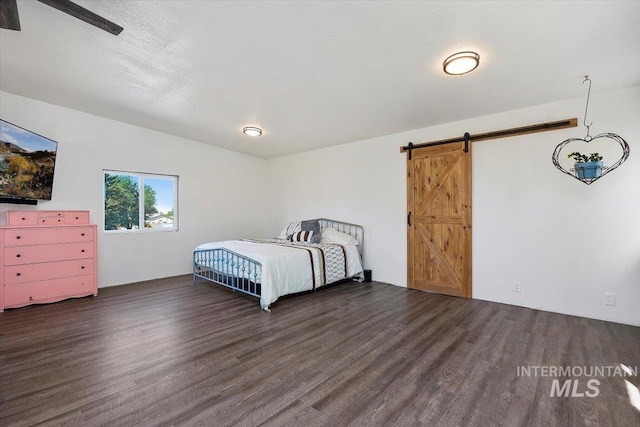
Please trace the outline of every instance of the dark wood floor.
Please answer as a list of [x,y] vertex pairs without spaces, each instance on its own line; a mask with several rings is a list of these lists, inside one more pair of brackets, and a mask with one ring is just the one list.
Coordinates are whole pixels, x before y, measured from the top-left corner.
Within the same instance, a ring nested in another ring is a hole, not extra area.
[[[516,376],[517,365],[640,365],[640,328],[498,304],[429,294],[378,283],[345,284],[276,302],[271,313],[260,311],[257,301],[204,282],[193,286],[188,276],[167,279],[100,290],[98,296],[0,313],[0,425],[200,425],[341,426],[345,425],[544,426],[597,425],[640,426],[640,412],[631,405],[623,377],[601,378],[598,397],[549,397],[552,378]],[[638,377],[626,378],[638,388]]]

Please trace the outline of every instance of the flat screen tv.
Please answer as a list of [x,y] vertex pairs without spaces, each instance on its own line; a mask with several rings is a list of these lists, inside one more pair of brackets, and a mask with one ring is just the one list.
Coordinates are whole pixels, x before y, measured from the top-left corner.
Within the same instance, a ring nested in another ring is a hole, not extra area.
[[0,119],[0,203],[29,203],[36,200],[51,200],[55,164],[57,148],[57,142],[27,130],[21,127]]

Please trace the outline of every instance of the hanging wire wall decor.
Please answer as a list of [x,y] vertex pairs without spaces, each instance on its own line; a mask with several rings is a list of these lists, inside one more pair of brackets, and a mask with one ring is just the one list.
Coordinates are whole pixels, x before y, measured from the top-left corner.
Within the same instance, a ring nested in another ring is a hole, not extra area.
[[[590,95],[591,83],[589,76],[585,76],[583,83],[589,81],[589,86],[586,103],[584,119],[584,125],[587,129],[587,135],[583,138],[571,138],[564,141],[555,148],[552,158],[554,166],[562,172],[577,179],[585,184],[589,185],[614,170],[627,160],[630,152],[629,145],[623,138],[616,134],[612,133],[605,133],[599,134],[593,137],[590,136],[590,128],[593,122],[587,125],[586,121]],[[605,166],[602,156],[598,153],[583,154],[578,152],[569,153],[566,157],[575,159],[574,168],[567,170],[560,163],[559,158],[561,150],[570,143],[575,142],[582,142],[589,143],[598,139],[606,139],[614,140],[622,149],[622,155],[615,163],[610,166]]]

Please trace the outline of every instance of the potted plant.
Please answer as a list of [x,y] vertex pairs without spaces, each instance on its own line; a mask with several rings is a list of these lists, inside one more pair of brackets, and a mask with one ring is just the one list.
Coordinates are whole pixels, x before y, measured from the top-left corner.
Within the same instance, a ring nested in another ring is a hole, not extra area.
[[579,179],[586,180],[598,178],[602,175],[603,165],[602,156],[597,153],[591,153],[589,156],[578,152],[573,152],[568,154],[568,158],[573,158],[575,161],[574,168],[576,175]]

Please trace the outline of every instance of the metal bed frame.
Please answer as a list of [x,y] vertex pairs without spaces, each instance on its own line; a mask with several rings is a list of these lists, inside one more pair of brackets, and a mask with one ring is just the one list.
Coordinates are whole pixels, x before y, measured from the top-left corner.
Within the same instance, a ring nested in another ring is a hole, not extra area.
[[[196,283],[198,278],[203,279],[251,296],[261,298],[261,286],[260,282],[262,267],[260,263],[250,258],[224,248],[206,249],[193,251],[193,282]],[[330,227],[354,237],[359,242],[358,251],[364,267],[364,230],[362,226],[324,218],[316,219],[319,223],[321,232]]]

